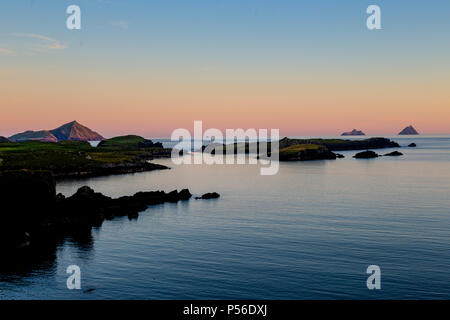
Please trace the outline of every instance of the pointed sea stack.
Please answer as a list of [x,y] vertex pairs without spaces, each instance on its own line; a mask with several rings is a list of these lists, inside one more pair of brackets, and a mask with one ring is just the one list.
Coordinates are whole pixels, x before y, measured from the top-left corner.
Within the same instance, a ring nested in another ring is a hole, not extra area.
[[412,125],[411,125],[407,127],[402,130],[398,135],[417,135],[419,134]]

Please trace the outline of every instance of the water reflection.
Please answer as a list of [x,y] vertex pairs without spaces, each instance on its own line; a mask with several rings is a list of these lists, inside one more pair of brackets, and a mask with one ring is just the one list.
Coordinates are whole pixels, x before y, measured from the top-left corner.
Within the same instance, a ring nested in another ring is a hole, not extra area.
[[62,248],[69,246],[74,247],[78,253],[78,258],[87,260],[91,258],[94,245],[94,238],[92,234],[92,230],[80,230],[75,233],[70,234],[56,238],[43,240],[16,251],[4,253],[3,259],[0,265],[0,282],[16,283],[26,285],[29,278],[38,277],[45,277],[49,278],[55,275],[57,267],[57,263],[58,251]]

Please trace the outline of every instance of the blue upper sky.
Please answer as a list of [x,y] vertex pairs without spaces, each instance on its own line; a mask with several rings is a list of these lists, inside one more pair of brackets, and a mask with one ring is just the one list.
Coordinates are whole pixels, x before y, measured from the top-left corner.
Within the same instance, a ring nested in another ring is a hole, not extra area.
[[[183,66],[200,59],[204,65],[221,63],[225,66],[253,65],[266,58],[272,58],[273,63],[282,66],[304,59],[326,63],[331,53],[344,62],[353,62],[368,56],[378,60],[397,55],[429,55],[436,59],[445,59],[439,53],[439,49],[448,49],[450,37],[450,1],[426,1],[412,0],[382,1],[348,0],[344,1],[258,0],[235,0],[129,1],[109,0],[69,1],[14,1],[3,1],[0,5],[0,47],[15,51],[21,50],[23,38],[13,34],[38,34],[50,37],[71,48],[72,53],[77,54],[77,47],[88,46],[91,56],[104,55],[119,57],[133,53],[136,58],[143,58],[144,53],[150,59],[159,59],[160,63],[169,61],[176,64],[182,52]],[[66,9],[69,4],[78,4],[82,10],[82,31],[70,31],[65,28]],[[369,4],[378,4],[382,11],[382,30],[370,32],[366,29],[365,22],[367,15],[365,11]]]

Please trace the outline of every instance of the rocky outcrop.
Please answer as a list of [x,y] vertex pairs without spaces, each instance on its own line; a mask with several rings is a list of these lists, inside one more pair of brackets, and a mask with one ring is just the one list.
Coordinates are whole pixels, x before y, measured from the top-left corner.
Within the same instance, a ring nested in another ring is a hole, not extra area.
[[364,132],[359,130],[353,129],[353,130],[349,132],[345,132],[340,135],[342,136],[364,136],[365,134]]
[[420,134],[416,131],[416,129],[411,125],[405,128],[400,132],[399,131],[398,135],[416,135]]
[[220,196],[217,192],[214,192],[210,193],[206,193],[204,194],[200,197],[195,197],[195,199],[215,199],[220,197]]
[[412,143],[407,146],[409,147],[417,147],[416,143]]
[[163,148],[163,144],[160,142],[154,142],[151,140],[146,139],[143,141],[138,143],[138,148]]
[[[56,195],[55,184],[52,174],[48,171],[35,171],[19,170],[19,171],[0,172],[0,193],[2,197],[2,209],[0,215],[2,222],[0,226],[0,249],[12,250],[26,247],[36,242],[49,241],[66,234],[75,234],[89,230],[93,227],[101,226],[104,220],[110,220],[116,217],[126,216],[130,219],[138,218],[139,212],[146,210],[148,206],[170,202],[174,203],[188,200],[193,196],[187,188],[180,191],[175,190],[167,193],[162,191],[139,192],[131,196],[125,196],[117,198],[111,198],[95,191],[87,186],[79,188],[76,193],[69,197],[65,197],[61,194]],[[218,198],[218,193],[211,193],[201,196],[205,199]]]
[[383,155],[386,156],[401,156],[404,154],[398,151],[393,151],[393,152],[385,154]]
[[366,159],[375,158],[379,157],[379,155],[373,151],[370,151],[369,150],[362,152],[355,154],[357,155],[352,156],[357,159]]

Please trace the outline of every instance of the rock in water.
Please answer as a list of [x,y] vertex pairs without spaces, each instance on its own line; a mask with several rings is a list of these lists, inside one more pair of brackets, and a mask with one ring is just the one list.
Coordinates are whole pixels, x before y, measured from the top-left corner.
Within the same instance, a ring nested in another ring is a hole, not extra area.
[[179,192],[178,196],[180,200],[189,200],[192,196],[192,195],[188,189],[183,189]]
[[403,153],[396,151],[389,153],[383,155],[386,156],[402,156],[403,154]]
[[213,193],[208,193],[204,194],[200,197],[196,197],[195,199],[213,199],[218,198],[221,196],[216,192],[211,192]]
[[407,146],[409,147],[414,147],[418,146],[414,143],[412,143]]
[[380,156],[376,153],[372,151],[367,150],[367,151],[362,152],[358,153],[353,157],[359,159],[363,159],[376,158]]
[[407,127],[402,130],[399,134],[400,135],[417,135],[419,134],[412,125],[411,125]]
[[352,131],[348,132],[343,132],[341,136],[363,136],[366,134],[363,131],[354,129]]

